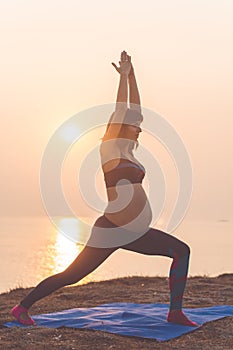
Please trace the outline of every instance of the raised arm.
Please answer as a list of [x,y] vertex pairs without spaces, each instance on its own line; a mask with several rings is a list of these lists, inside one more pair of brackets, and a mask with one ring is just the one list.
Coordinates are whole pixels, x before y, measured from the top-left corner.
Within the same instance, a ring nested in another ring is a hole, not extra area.
[[119,104],[125,104],[127,109],[128,90],[128,74],[122,73],[121,75],[120,73],[120,78],[118,90],[117,94],[116,105],[116,109],[118,105]]
[[128,87],[128,75],[130,71],[131,67],[131,63],[127,60],[126,53],[124,50],[121,54],[121,61],[119,62],[119,66],[118,68],[114,62],[112,64],[120,75],[119,85],[118,87],[115,110],[110,119],[107,126],[104,137],[102,139],[102,143],[100,149],[101,159],[102,165],[104,172],[110,171],[113,168],[119,163],[119,158],[121,158],[121,155],[119,151],[119,147],[116,147],[115,144],[118,136],[127,111]]
[[129,96],[130,108],[136,110],[140,113],[141,113],[141,104],[139,92],[137,84],[134,69],[131,60],[131,56],[127,55],[128,59],[128,60],[131,64],[131,68],[130,72],[128,76],[129,88]]
[[112,138],[116,138],[119,132],[125,116],[125,114],[127,110],[128,88],[128,76],[131,68],[131,64],[127,59],[127,55],[125,51],[124,50],[121,54],[121,59],[119,63],[119,67],[117,67],[115,63],[112,63],[112,64],[120,75],[120,77],[118,89],[117,94],[115,111],[111,117],[109,123],[106,133]]
[[120,80],[117,95],[116,104],[116,108],[118,104],[119,103],[125,103],[127,108],[128,92],[128,76],[130,72],[131,68],[131,64],[129,60],[128,62],[127,55],[127,54],[124,50],[121,54],[121,59],[119,62],[119,67],[117,67],[115,63],[112,63],[112,64],[120,75]]

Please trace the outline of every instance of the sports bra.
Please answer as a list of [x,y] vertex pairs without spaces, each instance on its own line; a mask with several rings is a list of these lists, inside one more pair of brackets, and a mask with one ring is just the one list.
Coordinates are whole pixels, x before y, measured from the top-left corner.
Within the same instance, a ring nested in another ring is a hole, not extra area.
[[123,185],[128,184],[128,181],[131,183],[142,183],[142,181],[145,175],[145,169],[143,166],[133,162],[127,159],[120,159],[120,161],[118,165],[113,169],[109,171],[104,173],[104,177],[107,189],[109,187],[117,186],[116,185],[120,180],[124,179],[129,180],[127,181],[122,181],[117,185]]

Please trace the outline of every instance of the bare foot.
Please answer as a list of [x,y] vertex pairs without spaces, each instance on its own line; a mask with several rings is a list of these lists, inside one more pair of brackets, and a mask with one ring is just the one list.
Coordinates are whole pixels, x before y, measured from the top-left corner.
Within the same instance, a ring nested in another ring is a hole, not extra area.
[[167,321],[169,322],[179,324],[188,326],[197,327],[198,325],[197,323],[190,320],[187,317],[183,312],[182,310],[172,310],[168,312]]

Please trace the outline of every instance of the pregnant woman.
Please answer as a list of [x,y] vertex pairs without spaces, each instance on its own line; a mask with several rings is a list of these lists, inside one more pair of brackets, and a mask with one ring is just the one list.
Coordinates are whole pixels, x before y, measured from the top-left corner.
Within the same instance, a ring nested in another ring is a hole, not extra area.
[[[145,175],[145,169],[134,156],[134,150],[138,145],[138,138],[141,131],[140,125],[143,119],[141,114],[140,99],[133,66],[129,55],[123,50],[119,64],[119,67],[112,63],[114,67],[119,74],[120,78],[115,111],[112,115],[107,126],[100,148],[100,152],[108,199],[108,204],[103,215],[97,219],[93,227],[89,240],[77,258],[62,272],[49,277],[41,282],[17,305],[11,310],[11,314],[21,323],[27,325],[32,325],[36,322],[29,316],[29,308],[36,302],[62,287],[76,283],[89,274],[108,258],[116,249],[124,249],[147,255],[157,255],[169,257],[172,261],[169,277],[170,299],[170,307],[166,321],[191,326],[198,326],[186,317],[182,310],[182,300],[187,278],[190,250],[187,244],[160,230],[149,227],[152,219],[152,213],[150,205],[142,185],[142,181]],[[128,95],[128,84],[129,88],[129,108],[127,107]]]

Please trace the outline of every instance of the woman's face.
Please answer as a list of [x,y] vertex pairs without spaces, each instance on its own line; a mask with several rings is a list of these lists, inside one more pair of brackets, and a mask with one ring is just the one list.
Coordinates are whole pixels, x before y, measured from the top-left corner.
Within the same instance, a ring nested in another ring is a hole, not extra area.
[[139,137],[139,133],[142,132],[141,128],[138,126],[131,125],[125,124],[123,124],[121,130],[120,134],[117,136],[120,137],[130,139],[136,141],[137,141],[138,137]]

